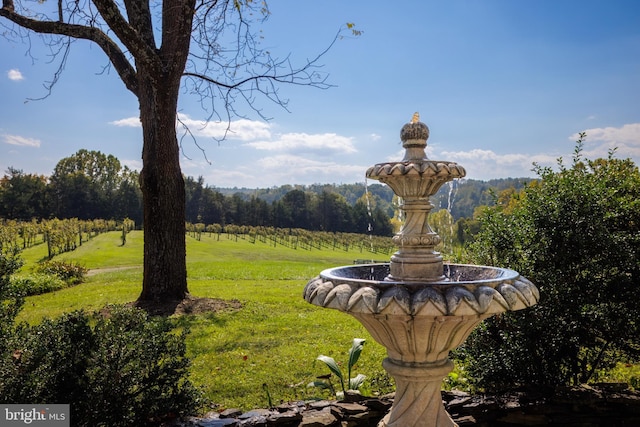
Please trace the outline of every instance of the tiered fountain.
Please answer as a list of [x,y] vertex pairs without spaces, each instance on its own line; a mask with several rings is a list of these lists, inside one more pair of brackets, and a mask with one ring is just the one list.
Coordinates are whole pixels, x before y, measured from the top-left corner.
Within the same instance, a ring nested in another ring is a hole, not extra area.
[[377,342],[386,347],[388,356],[382,365],[396,381],[396,393],[390,413],[380,422],[379,427],[447,427],[456,426],[444,409],[440,392],[442,380],[454,367],[448,356],[450,351],[460,345],[480,322],[494,314],[526,308],[537,303],[539,296],[537,287],[513,270],[485,266],[445,264],[435,248],[441,239],[428,225],[428,215],[433,207],[429,200],[445,182],[466,176],[464,168],[453,162],[428,160],[425,153],[429,130],[416,113],[411,121],[401,129],[401,140],[406,153],[402,161],[377,164],[367,170],[366,177],[388,184],[401,200],[400,209],[406,214],[402,229],[392,238],[399,250],[391,257],[390,263],[345,266],[325,270],[307,284],[304,291],[304,299],[312,304],[345,312],[359,320]]

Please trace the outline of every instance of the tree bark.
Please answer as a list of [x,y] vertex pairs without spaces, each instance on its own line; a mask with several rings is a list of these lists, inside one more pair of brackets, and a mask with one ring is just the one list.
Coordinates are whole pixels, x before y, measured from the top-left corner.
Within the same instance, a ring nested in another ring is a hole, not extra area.
[[129,20],[148,48],[138,52],[136,63],[139,93],[140,117],[143,130],[143,167],[140,177],[143,200],[144,232],[144,269],[142,290],[137,303],[177,301],[186,298],[188,294],[186,265],[185,218],[185,185],[180,165],[180,155],[176,132],[176,115],[181,80],[189,50],[192,21],[196,0],[164,0],[163,6],[162,44],[159,49],[155,48],[149,8],[138,7],[136,2],[126,2],[128,12],[138,17]]
[[175,121],[180,79],[165,75],[153,76],[138,68],[140,94],[138,98],[143,132],[143,168],[139,178],[143,195],[144,237],[144,271],[142,291],[137,302],[162,302],[184,299],[188,294],[186,275],[185,208],[185,188],[179,160],[179,147],[176,134]]

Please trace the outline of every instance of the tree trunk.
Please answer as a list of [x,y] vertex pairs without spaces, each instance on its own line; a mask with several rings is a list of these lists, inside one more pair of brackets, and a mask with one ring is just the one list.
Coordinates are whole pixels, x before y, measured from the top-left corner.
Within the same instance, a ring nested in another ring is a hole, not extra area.
[[144,266],[143,287],[137,302],[163,302],[181,300],[188,295],[186,276],[185,207],[185,186],[180,167],[178,145],[175,125],[180,78],[171,78],[159,73],[153,76],[139,69],[138,73],[140,93],[140,115],[143,131],[143,168],[140,175],[140,182],[143,195],[144,235]]

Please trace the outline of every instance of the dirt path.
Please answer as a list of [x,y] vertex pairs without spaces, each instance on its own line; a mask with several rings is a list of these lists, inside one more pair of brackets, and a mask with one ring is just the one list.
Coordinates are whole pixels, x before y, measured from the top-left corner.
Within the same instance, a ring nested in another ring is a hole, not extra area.
[[131,266],[111,267],[103,268],[91,269],[87,272],[86,276],[93,276],[99,274],[120,271],[125,270],[143,268],[140,264],[135,266]]

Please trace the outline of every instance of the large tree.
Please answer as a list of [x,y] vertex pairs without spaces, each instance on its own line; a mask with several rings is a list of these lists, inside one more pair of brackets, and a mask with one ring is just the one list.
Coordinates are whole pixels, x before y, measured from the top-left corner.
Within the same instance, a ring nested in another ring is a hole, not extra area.
[[48,211],[47,200],[47,178],[43,176],[31,174],[26,174],[21,170],[9,167],[5,176],[0,179],[0,217],[24,220],[28,221],[34,218],[41,218],[47,216]]
[[114,217],[115,207],[115,198],[120,185],[122,168],[118,159],[112,155],[106,155],[98,151],[82,149],[73,155],[60,160],[55,167],[50,180],[55,215],[59,218],[68,218],[91,219],[100,218],[109,219]]
[[[138,98],[143,137],[141,184],[144,207],[144,267],[143,288],[138,302],[180,300],[187,297],[185,227],[185,187],[179,161],[180,149],[176,131],[178,101],[181,85],[187,85],[186,91],[195,94],[208,108],[209,118],[230,122],[238,113],[233,101],[244,100],[256,113],[261,111],[253,104],[259,94],[285,107],[286,102],[278,97],[277,85],[285,83],[326,87],[326,75],[317,72],[316,62],[324,52],[295,69],[287,57],[281,61],[270,56],[269,51],[261,49],[251,20],[267,18],[266,2],[249,0],[57,0],[55,16],[46,16],[51,4],[37,0],[3,0],[0,16],[13,23],[5,35],[27,38],[34,33],[41,35],[61,60],[58,71],[62,71],[67,54],[74,40],[87,40],[100,47],[128,90]],[[57,71],[51,85],[57,81]]]

